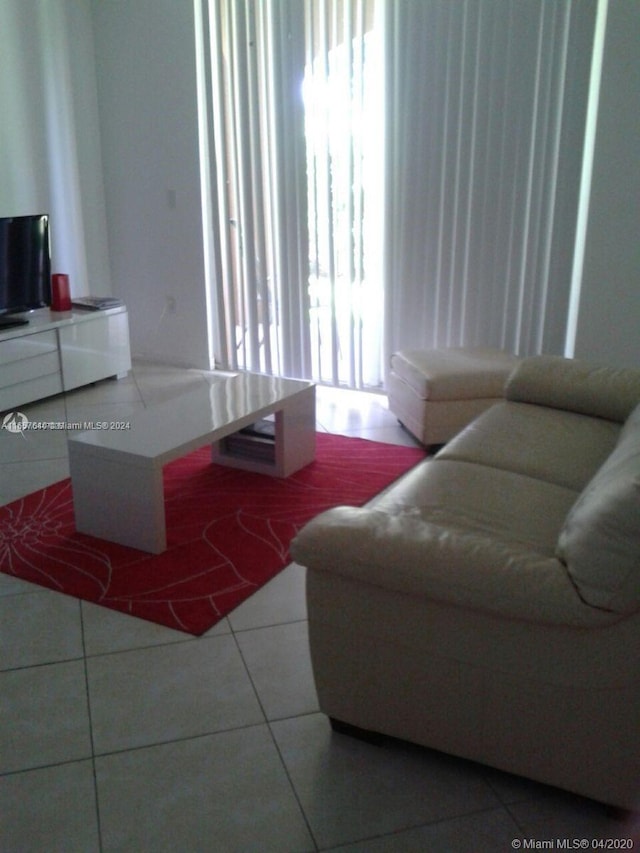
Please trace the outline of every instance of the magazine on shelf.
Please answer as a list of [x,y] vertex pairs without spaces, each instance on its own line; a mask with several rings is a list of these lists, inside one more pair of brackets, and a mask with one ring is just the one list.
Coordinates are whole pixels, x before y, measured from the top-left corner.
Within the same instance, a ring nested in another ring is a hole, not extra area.
[[111,297],[85,296],[87,297],[80,297],[72,300],[72,307],[88,310],[105,310],[111,308],[119,307],[123,305],[122,301],[119,298]]
[[222,444],[224,453],[260,461],[271,462],[275,459],[275,425],[274,420],[262,419],[223,439]]

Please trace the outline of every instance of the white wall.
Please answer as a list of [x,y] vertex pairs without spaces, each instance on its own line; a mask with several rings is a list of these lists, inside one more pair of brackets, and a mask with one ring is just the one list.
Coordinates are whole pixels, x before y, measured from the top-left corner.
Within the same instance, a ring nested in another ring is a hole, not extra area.
[[92,4],[104,177],[114,292],[126,302],[129,310],[133,353],[185,366],[209,367],[209,354],[199,155],[194,0],[95,0]]
[[96,85],[89,0],[3,0],[0,4],[0,114],[3,120],[0,135],[0,216],[47,212],[51,214],[52,269],[70,274],[72,295],[110,292],[110,282],[97,113]]
[[640,3],[636,0],[610,0],[608,8],[588,222],[575,350],[575,356],[618,366],[640,366],[640,158],[638,148],[640,137]]

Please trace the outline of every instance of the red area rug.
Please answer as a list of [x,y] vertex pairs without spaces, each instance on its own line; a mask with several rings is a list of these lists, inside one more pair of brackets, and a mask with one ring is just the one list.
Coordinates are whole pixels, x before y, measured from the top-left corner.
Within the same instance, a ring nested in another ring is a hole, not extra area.
[[70,480],[65,480],[0,508],[0,571],[63,593],[195,635],[202,634],[290,563],[289,542],[306,522],[325,509],[339,505],[361,506],[425,456],[422,450],[318,433],[316,461],[287,479],[279,479],[211,464],[209,447],[201,449],[164,467],[164,478],[168,547],[162,555],[152,555],[75,532]]

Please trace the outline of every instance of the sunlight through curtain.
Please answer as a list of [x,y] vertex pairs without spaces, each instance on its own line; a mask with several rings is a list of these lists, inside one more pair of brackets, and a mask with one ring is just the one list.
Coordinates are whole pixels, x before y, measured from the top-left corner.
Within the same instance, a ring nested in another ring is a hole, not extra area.
[[380,387],[383,375],[382,342],[383,291],[381,259],[383,167],[383,118],[384,114],[382,41],[372,0],[319,0],[307,3],[304,94],[306,130],[311,276],[310,282],[312,358],[314,378],[336,385],[342,384],[352,388]]
[[218,347],[217,361],[221,366],[303,377],[356,388],[382,385],[381,193],[382,187],[382,72],[381,41],[373,29],[373,0],[264,0],[211,0],[208,5],[210,98],[214,155],[213,207],[215,297]]

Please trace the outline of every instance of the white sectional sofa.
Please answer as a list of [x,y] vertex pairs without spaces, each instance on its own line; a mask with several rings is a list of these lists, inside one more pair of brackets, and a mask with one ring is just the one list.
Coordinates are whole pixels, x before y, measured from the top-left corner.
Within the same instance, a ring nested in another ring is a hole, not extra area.
[[640,370],[619,370],[541,355],[521,361],[507,381],[504,400],[482,414],[432,458],[425,460],[366,508],[335,507],[309,522],[292,543],[293,559],[306,566],[310,646],[320,706],[335,722],[396,737],[478,761],[630,810],[640,806]]

